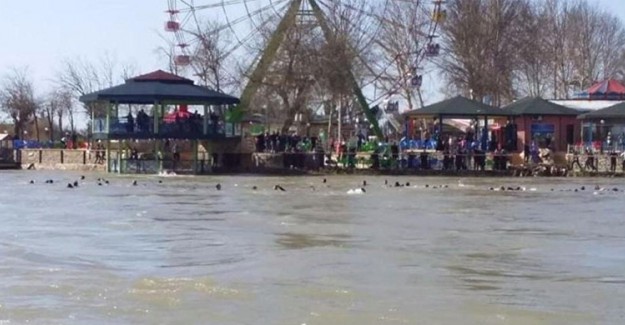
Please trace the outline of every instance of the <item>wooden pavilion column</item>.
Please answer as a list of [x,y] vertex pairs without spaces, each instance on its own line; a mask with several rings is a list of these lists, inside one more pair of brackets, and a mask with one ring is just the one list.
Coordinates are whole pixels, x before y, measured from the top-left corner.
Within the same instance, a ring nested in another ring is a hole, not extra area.
[[117,151],[117,163],[118,161],[117,168],[117,173],[120,174],[122,173],[122,162],[123,164],[122,157],[122,148],[123,140],[119,140],[118,142]]
[[192,156],[193,160],[193,173],[196,174],[198,173],[198,150],[199,142],[197,139],[193,139],[195,140],[192,140],[192,148],[193,152]]
[[518,125],[516,125],[516,117],[512,115],[510,116],[508,116],[508,121],[509,120],[514,129],[514,136],[513,136],[516,140],[517,141],[513,144],[515,149],[514,151],[517,152],[519,151],[518,138]]
[[106,154],[106,165],[107,165],[106,169],[107,173],[111,173],[111,165],[112,161],[111,157],[110,134],[110,122],[111,114],[113,107],[113,106],[112,102],[107,102],[106,105],[106,121],[105,125],[106,143],[105,156]]
[[160,122],[159,124],[160,116],[160,107],[161,105],[157,100],[154,104],[152,111],[153,119],[153,134],[158,134],[159,132]]
[[208,105],[203,105],[203,135],[208,135],[208,123],[209,119],[208,114]]
[[157,101],[155,101],[153,108],[153,134],[155,135],[154,146],[154,151],[157,165],[159,174],[162,170],[162,163],[163,155],[162,151],[161,140],[158,135],[160,131],[160,121],[162,114],[162,108],[163,104]]
[[[122,144],[123,144],[122,140],[119,140],[117,144],[117,151],[116,149],[117,155],[116,159],[117,163],[117,173],[120,174],[122,173]],[[114,109],[116,122],[119,123],[119,102],[115,102]]]
[[[531,118],[527,116],[522,116],[521,119],[523,126],[523,136],[522,138],[524,147],[525,145],[530,146],[530,141],[529,143],[528,137],[531,132]],[[522,148],[525,149],[525,147]]]
[[[443,116],[441,115],[439,115],[439,142],[442,143],[443,139]],[[438,145],[437,146],[438,148]]]
[[107,102],[106,107],[106,116],[105,131],[107,135],[110,133],[111,114],[112,112],[113,107],[113,103],[111,102]]
[[485,116],[484,119],[484,127],[483,129],[481,149],[486,152],[488,151],[488,116]]
[[[555,151],[562,151],[562,147],[567,146],[562,144],[565,144],[565,141],[563,141],[562,134],[562,118],[560,115],[558,118],[558,119],[557,141],[555,141],[557,146]],[[554,133],[556,133],[555,131],[554,129]]]
[[115,123],[118,124],[119,122],[119,102],[115,102],[114,105],[114,114],[115,115],[111,116],[115,118]]
[[[91,108],[91,131],[92,137],[94,133],[95,135],[95,110],[92,106]],[[93,138],[89,140],[93,141]],[[53,137],[52,133],[51,136],[52,137]]]
[[581,120],[580,125],[580,131],[579,129],[580,135],[580,139],[583,147],[584,141],[584,133],[585,121],[583,120]]

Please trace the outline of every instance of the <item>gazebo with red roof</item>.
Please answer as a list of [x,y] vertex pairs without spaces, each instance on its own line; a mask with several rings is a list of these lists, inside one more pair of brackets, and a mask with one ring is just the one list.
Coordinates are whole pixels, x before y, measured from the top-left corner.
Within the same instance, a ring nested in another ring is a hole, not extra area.
[[[235,104],[240,103],[238,98],[195,84],[192,80],[160,70],[129,79],[123,84],[82,96],[80,101],[94,108],[92,112],[91,128],[93,139],[106,141],[109,165],[107,170],[111,171],[110,146],[111,140],[155,140],[155,153],[164,151],[161,145],[162,140],[191,140],[193,144],[194,171],[197,171],[196,166],[198,141],[215,141],[240,138],[240,126],[226,122],[226,116]],[[199,106],[203,114],[196,110],[190,114],[188,106]],[[118,147],[118,161],[122,155]],[[124,172],[119,168],[114,168],[119,172]],[[120,107],[123,111],[120,115]]]
[[606,79],[608,80],[601,81],[594,84],[584,92],[578,94],[579,99],[604,100],[625,100],[625,86],[620,82],[614,79]]
[[81,97],[80,100],[85,103],[100,102],[105,102],[121,104],[146,104],[148,105],[158,103],[166,104],[170,103],[181,104],[208,105],[231,105],[239,103],[239,99],[210,89],[206,87],[195,85],[193,81],[158,69],[157,71],[129,79],[123,84],[95,92]]
[[[625,85],[620,81],[613,79],[606,79],[595,83],[585,91],[577,94],[573,101],[586,101],[589,105],[593,102],[602,103],[603,108],[597,109],[598,108],[588,109],[588,113],[578,116],[581,123],[581,134],[582,140],[579,145],[588,148],[592,147],[596,149],[606,147],[604,141],[608,138],[608,134],[619,134],[620,139],[623,137],[622,130],[625,126],[624,114],[614,115],[615,112],[620,113],[618,108],[622,108],[622,104],[625,99]],[[625,144],[622,140],[620,145]]]

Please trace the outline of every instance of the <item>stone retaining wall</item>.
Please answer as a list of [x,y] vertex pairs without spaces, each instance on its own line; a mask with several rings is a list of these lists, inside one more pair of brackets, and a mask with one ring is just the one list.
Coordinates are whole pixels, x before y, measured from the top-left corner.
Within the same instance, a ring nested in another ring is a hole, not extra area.
[[[221,167],[221,169],[244,172],[259,172],[277,170],[288,170],[294,168],[302,170],[316,170],[323,166],[323,157],[312,154],[255,153],[249,154],[233,153],[237,149],[235,142],[218,146],[212,149],[220,149],[219,160],[216,165]],[[95,164],[95,151],[63,149],[23,149],[17,151],[16,156],[17,160],[23,169],[31,168],[43,170],[66,170],[106,172],[106,164]],[[596,163],[599,173],[609,172],[610,157],[606,155],[595,155]],[[564,160],[568,162],[568,166],[573,168],[573,175],[582,172],[577,165],[571,166],[572,156],[568,155]],[[616,174],[625,174],[622,170],[623,158],[618,156]],[[579,155],[579,162],[583,166],[587,157],[583,155]],[[207,168],[211,166],[210,155],[205,154]],[[594,172],[588,170],[584,172]]]
[[23,149],[17,151],[17,160],[20,162],[23,169],[32,168],[46,170],[61,170],[100,171],[105,171],[106,168],[104,164],[95,164],[95,152],[84,150],[60,149]]
[[324,163],[324,158],[323,154],[309,153],[254,153],[252,156],[253,164],[252,169],[261,171],[264,169],[290,169],[295,168],[303,170],[317,170],[323,167]]
[[[596,171],[589,169],[584,168],[584,170],[579,168],[578,164],[572,164],[572,171],[576,173],[585,172],[610,172],[611,161],[611,157],[605,154],[603,155],[594,155]],[[619,156],[616,159],[616,173],[625,173],[623,169],[623,157]],[[588,157],[587,155],[579,155],[579,165],[585,168],[585,164]],[[567,160],[570,167],[573,161],[573,155],[567,155]]]

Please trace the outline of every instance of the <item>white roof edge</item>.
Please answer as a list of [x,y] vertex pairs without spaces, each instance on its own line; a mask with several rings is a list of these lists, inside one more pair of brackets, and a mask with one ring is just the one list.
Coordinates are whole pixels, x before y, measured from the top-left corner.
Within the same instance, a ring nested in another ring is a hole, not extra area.
[[602,109],[619,104],[625,102],[621,100],[598,100],[576,99],[569,100],[548,100],[551,102],[563,106],[574,109],[581,110],[589,110],[593,111]]

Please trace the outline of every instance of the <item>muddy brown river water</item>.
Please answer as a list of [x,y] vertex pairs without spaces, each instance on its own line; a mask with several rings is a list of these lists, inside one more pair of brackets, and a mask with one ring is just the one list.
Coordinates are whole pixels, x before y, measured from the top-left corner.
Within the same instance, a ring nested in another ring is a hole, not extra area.
[[[75,189],[66,189],[66,184],[79,178],[77,174],[44,172],[0,172],[0,324],[276,324],[281,325],[378,324],[625,324],[625,183],[616,179],[476,179],[400,177],[329,177],[325,185],[320,177],[153,177],[123,178],[109,175],[110,185],[97,186],[96,175],[90,175]],[[384,188],[384,180],[410,182],[411,187]],[[347,190],[359,187],[364,178],[369,184],[364,194],[348,195]],[[489,191],[502,185],[526,187],[526,191]],[[621,192],[592,192],[596,184],[606,188],[619,187]],[[282,185],[287,191],[273,191],[276,184]],[[586,185],[586,191],[567,191]],[[45,179],[55,179],[55,184],[44,184]]]

